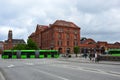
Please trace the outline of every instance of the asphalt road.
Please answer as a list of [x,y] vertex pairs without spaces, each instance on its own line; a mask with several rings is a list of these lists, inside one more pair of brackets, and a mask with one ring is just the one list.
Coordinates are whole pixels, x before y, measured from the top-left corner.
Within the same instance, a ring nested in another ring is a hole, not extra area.
[[0,80],[32,80],[120,80],[120,65],[111,65],[101,64],[95,63],[97,64],[83,63],[78,63],[67,61],[63,61],[60,59],[0,59],[0,68],[1,72],[0,74],[2,77]]

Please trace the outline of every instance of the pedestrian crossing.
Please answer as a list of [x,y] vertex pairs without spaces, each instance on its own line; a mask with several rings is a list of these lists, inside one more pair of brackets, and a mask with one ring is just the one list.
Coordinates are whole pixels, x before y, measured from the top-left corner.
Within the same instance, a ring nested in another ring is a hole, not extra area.
[[48,60],[43,60],[45,61],[36,62],[32,61],[23,63],[29,65],[32,65],[35,64],[33,65],[38,64],[64,64],[69,63],[71,62],[60,61]]
[[10,68],[14,67],[23,66],[28,65],[26,66],[39,65],[45,65],[58,64],[66,64],[71,62],[59,61],[52,59],[46,59],[38,60],[40,59],[36,60],[38,59],[30,60],[26,60],[28,59],[24,60],[20,60],[14,61],[16,60],[12,61],[14,60],[10,61],[5,61],[3,62],[8,63],[3,66]]

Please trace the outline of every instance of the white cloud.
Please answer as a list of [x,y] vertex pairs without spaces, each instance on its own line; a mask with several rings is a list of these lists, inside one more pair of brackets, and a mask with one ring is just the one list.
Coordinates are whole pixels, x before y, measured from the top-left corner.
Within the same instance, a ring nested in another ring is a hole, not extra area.
[[[108,0],[110,1],[102,0],[9,0],[11,1],[6,0],[2,0],[1,2],[0,0],[0,19],[1,23],[0,24],[0,40],[5,40],[7,35],[9,29],[12,29],[14,34],[15,38],[22,38],[27,39],[28,35],[34,31],[35,31],[36,26],[37,24],[41,24],[48,25],[54,22],[55,20],[60,19],[74,22],[76,24],[81,27],[81,32],[82,36],[90,37],[96,40],[104,40],[112,42],[116,41],[120,41],[119,37],[120,19],[120,0]],[[113,36],[110,34],[114,34]]]
[[0,34],[2,42],[3,40],[7,40],[8,36],[8,31],[11,30],[12,30],[13,34],[13,38],[17,39],[17,38],[21,39],[25,38],[28,34],[25,34],[29,32],[28,31],[26,28],[19,28],[15,27],[15,28],[8,26],[0,26],[0,33],[2,34]]

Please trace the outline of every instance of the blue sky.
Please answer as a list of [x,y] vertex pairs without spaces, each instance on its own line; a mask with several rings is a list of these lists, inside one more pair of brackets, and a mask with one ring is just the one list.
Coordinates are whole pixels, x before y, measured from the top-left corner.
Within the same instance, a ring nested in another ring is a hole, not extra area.
[[79,26],[80,28],[81,26],[81,37],[93,38],[96,41],[107,41],[111,43],[118,42],[120,42],[120,29],[119,31],[120,25],[120,0],[0,0],[0,41],[3,41],[7,39],[8,31],[9,29],[13,30],[13,37],[16,38],[24,39],[26,40],[31,33],[34,32],[37,24],[46,25],[52,24],[55,20],[64,20],[73,22]]

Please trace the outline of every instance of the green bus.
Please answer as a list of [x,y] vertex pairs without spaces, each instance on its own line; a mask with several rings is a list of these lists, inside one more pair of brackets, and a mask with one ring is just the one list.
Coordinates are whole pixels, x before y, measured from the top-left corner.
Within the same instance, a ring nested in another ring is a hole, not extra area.
[[12,57],[12,51],[10,50],[4,50],[2,54],[2,58],[7,59]]
[[112,55],[113,56],[120,56],[120,49],[110,49],[109,51],[108,49],[108,54]]
[[58,50],[4,50],[2,54],[2,58],[5,59],[10,59],[8,58],[16,59],[20,59],[33,58],[58,58],[59,57]]

